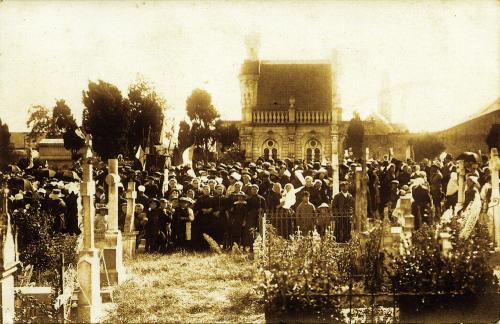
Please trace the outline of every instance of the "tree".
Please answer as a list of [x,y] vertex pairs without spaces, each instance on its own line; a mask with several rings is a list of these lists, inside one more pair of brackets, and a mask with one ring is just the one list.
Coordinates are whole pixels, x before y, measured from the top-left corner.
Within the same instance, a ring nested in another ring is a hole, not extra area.
[[218,112],[212,103],[212,99],[210,95],[207,91],[200,89],[195,89],[187,99],[186,104],[186,108],[187,114],[190,119],[192,124],[191,129],[193,133],[194,145],[199,148],[203,149],[205,164],[208,159],[208,151],[209,145],[213,144],[214,140],[216,139],[215,126],[216,121],[220,116]]
[[191,131],[191,126],[185,121],[181,121],[179,125],[178,140],[178,146],[179,150],[183,151],[192,145],[193,145],[194,141],[193,134]]
[[56,101],[56,104],[52,111],[52,118],[58,132],[62,134],[69,129],[75,129],[77,126],[75,119],[72,114],[70,109],[66,104],[64,99],[60,99]]
[[360,113],[354,112],[353,117],[350,122],[348,127],[345,142],[345,148],[352,148],[353,155],[357,158],[363,158],[363,152],[362,152],[364,136],[364,127],[359,114]]
[[27,123],[27,127],[30,129],[30,133],[28,135],[28,139],[37,141],[44,137],[51,138],[55,138],[60,134],[55,123],[52,115],[50,111],[47,107],[40,105],[32,105],[29,110],[29,115]]
[[60,99],[56,101],[56,105],[51,109],[41,105],[33,105],[29,111],[29,117],[27,123],[27,125],[31,130],[28,136],[30,139],[38,141],[40,139],[44,137],[51,138],[61,138],[68,129],[73,129],[77,127],[76,122],[71,112],[71,110],[66,104],[64,99]]
[[12,163],[15,157],[14,153],[14,149],[13,145],[10,140],[11,136],[8,125],[7,124],[3,124],[0,118],[0,166],[3,168],[9,164]]
[[497,148],[497,150],[500,150],[500,124],[492,124],[488,134],[486,138],[486,142],[490,151],[493,148]]
[[238,146],[240,142],[239,137],[239,130],[237,126],[233,124],[225,125],[224,125],[221,119],[217,120],[215,125],[216,133],[216,139],[219,144],[220,142],[222,154],[223,153],[230,148],[234,149],[234,145]]
[[421,135],[418,135],[410,139],[409,143],[413,148],[415,159],[417,162],[425,158],[432,159],[440,155],[445,149],[443,142],[437,137],[433,135],[429,134],[425,134]]
[[163,112],[166,108],[166,100],[157,94],[153,86],[140,77],[137,81],[129,87],[128,97],[130,104],[130,130],[128,138],[129,150],[134,150],[137,146],[148,147],[159,144],[161,140],[162,129],[164,118]]
[[128,153],[127,146],[130,112],[128,100],[124,99],[119,89],[115,86],[99,79],[98,84],[89,80],[88,90],[82,92],[85,107],[83,115],[83,127],[86,132],[92,135],[93,143],[93,148],[103,159],[116,158],[119,154]]

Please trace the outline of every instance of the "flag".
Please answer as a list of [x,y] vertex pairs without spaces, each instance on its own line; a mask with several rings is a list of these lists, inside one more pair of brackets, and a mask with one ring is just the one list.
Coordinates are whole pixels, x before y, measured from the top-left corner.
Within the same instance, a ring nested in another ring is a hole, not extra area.
[[162,192],[163,194],[168,191],[168,180],[169,182],[168,173],[169,171],[166,167],[164,170],[164,175],[162,188]]
[[188,148],[182,153],[182,163],[185,165],[192,165],[193,154],[194,150],[194,145],[193,145]]
[[136,151],[135,157],[140,161],[144,171],[145,166],[146,156],[146,155],[142,148],[141,144],[138,148],[137,153]]

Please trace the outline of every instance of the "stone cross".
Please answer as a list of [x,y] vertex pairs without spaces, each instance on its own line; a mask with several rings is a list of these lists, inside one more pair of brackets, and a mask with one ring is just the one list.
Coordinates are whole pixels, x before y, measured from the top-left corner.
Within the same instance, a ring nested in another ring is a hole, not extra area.
[[101,284],[108,283],[111,285],[119,284],[123,281],[125,273],[123,266],[123,253],[122,234],[118,227],[119,197],[118,190],[118,186],[120,182],[120,178],[118,172],[118,159],[108,159],[108,174],[106,177],[106,182],[108,185],[108,230],[101,236],[97,237],[96,242],[96,247],[102,250],[106,267],[101,272]]
[[135,190],[135,182],[128,182],[128,186],[126,194],[127,204],[127,208],[124,229],[124,233],[122,234],[123,240],[122,246],[124,255],[130,257],[134,257],[136,253],[136,237],[138,233],[135,229],[134,225],[135,211],[135,200],[137,196],[137,192]]
[[79,258],[77,268],[78,282],[80,286],[78,297],[77,322],[89,323],[93,323],[98,321],[100,317],[101,304],[100,287],[100,273],[99,252],[94,246],[94,224],[95,210],[94,205],[95,183],[92,177],[92,165],[85,163],[83,166],[83,179],[80,185],[80,191],[82,198],[83,220],[83,244],[82,249],[79,253]]
[[441,243],[442,252],[444,256],[448,256],[453,247],[452,246],[450,239],[451,236],[450,233],[446,232],[442,232],[440,233],[439,234],[439,240]]
[[466,176],[465,169],[465,164],[463,160],[458,160],[458,204],[463,204],[463,203],[465,199],[465,174]]
[[368,161],[370,158],[370,152],[368,147],[366,147],[365,150],[365,161]]
[[127,204],[126,218],[125,219],[124,233],[129,233],[135,230],[134,225],[135,204],[135,200],[137,197],[137,193],[135,190],[135,182],[128,182],[128,186],[126,194]]
[[118,229],[119,200],[118,188],[120,181],[120,177],[118,173],[118,159],[108,159],[108,174],[106,177],[106,182],[108,185],[108,229],[111,231],[117,231]]
[[9,190],[5,187],[1,189],[1,204],[2,210],[0,216],[0,300],[0,323],[13,323],[14,321],[15,310],[14,279],[14,274],[18,268],[17,254],[10,221],[10,216],[8,212],[8,196]]
[[492,148],[489,163],[489,167],[491,174],[491,182],[492,188],[491,201],[493,210],[494,220],[494,238],[496,250],[500,252],[500,185],[499,180],[500,160],[497,148]]
[[95,208],[94,204],[95,186],[95,182],[92,175],[92,164],[84,164],[83,171],[83,178],[80,184],[80,191],[82,204],[83,232],[83,249],[90,249],[94,248],[94,228]]
[[355,174],[355,184],[356,188],[355,203],[355,217],[356,217],[354,226],[356,231],[358,232],[366,230],[367,212],[367,178],[365,170],[361,169],[356,169]]

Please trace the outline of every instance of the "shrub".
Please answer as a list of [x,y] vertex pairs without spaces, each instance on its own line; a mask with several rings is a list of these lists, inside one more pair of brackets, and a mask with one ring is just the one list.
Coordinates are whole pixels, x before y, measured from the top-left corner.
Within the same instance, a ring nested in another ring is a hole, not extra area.
[[43,282],[56,286],[59,281],[60,255],[64,253],[65,263],[67,265],[71,264],[76,265],[77,255],[76,249],[78,237],[66,234],[56,233],[53,230],[54,218],[50,214],[43,210],[41,206],[37,201],[31,205],[27,205],[27,208],[15,210],[12,216],[13,222],[18,232],[18,246],[21,262],[26,265],[31,263],[38,275],[43,277]]
[[492,250],[492,243],[485,225],[477,223],[468,240],[459,238],[460,225],[455,221],[450,224],[449,231],[451,235],[452,250],[448,256],[443,256],[438,239],[434,233],[434,229],[425,225],[415,232],[413,236],[413,244],[407,249],[403,255],[392,260],[391,271],[390,275],[394,290],[400,292],[412,292],[421,294],[464,295],[470,296],[495,291],[498,286],[498,282],[489,263],[490,254]]
[[349,244],[339,245],[330,232],[321,237],[316,234],[306,236],[292,235],[289,240],[276,236],[272,228],[268,233],[268,237],[265,264],[259,264],[259,290],[263,295],[268,311],[273,313],[278,312],[297,313],[319,315],[326,317],[330,320],[338,321],[342,319],[341,308],[341,300],[338,295],[348,289],[352,274],[356,272],[356,256],[359,250],[359,244],[358,240],[352,240]]

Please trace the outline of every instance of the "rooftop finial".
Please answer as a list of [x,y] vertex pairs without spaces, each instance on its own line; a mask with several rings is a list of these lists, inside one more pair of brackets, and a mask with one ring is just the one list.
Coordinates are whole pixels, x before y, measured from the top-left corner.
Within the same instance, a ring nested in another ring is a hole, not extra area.
[[254,32],[247,35],[246,35],[245,39],[245,43],[247,50],[247,57],[249,60],[256,61],[258,60],[258,54],[260,46],[260,36],[258,33]]

